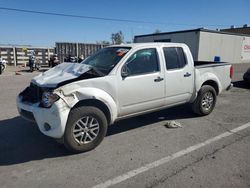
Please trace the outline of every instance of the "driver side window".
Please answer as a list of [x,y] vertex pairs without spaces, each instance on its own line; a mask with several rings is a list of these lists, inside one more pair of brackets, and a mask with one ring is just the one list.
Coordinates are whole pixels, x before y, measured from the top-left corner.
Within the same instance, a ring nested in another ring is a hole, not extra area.
[[139,50],[132,55],[130,57],[127,61],[126,63],[129,76],[133,75],[137,75],[150,73],[159,71],[159,66],[157,53],[156,49],[152,48],[148,49]]

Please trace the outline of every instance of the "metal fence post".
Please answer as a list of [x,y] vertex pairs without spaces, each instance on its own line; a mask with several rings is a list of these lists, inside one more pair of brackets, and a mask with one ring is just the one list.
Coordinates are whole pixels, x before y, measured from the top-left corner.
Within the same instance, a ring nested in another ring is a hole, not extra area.
[[13,47],[13,57],[14,65],[16,68],[17,64],[17,60],[16,47]]
[[79,48],[77,47],[79,47],[77,42],[76,44],[76,56],[79,57]]
[[48,61],[50,58],[50,49],[48,47],[47,51]]

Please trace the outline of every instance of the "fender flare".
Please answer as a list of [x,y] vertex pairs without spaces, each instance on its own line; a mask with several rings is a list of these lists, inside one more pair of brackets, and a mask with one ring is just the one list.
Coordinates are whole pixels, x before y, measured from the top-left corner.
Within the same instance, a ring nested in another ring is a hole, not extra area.
[[200,80],[197,84],[196,82],[197,93],[199,91],[202,85],[204,85],[204,83],[211,81],[217,84],[218,88],[218,95],[222,90],[222,86],[218,78],[215,74],[211,73],[206,73],[202,75],[201,74]]
[[[204,73],[206,74],[199,75],[199,80],[196,80],[195,89],[190,101],[190,103],[194,102],[197,97],[199,91],[204,84],[204,83],[209,82],[214,82],[218,87],[218,92],[216,91],[218,95],[222,90],[222,87],[220,82],[218,78],[215,74],[211,73]],[[209,85],[211,85],[210,83]]]

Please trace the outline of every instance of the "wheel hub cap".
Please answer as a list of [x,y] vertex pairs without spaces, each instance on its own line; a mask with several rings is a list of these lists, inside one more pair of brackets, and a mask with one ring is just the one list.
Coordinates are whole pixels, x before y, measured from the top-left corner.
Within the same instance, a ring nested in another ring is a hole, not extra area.
[[76,122],[73,126],[72,132],[73,130],[73,136],[76,142],[80,144],[86,144],[91,142],[96,139],[97,135],[98,137],[100,127],[98,122],[97,119],[91,116],[85,116],[76,121]]
[[210,110],[213,104],[214,100],[213,94],[210,92],[206,92],[208,93],[205,93],[202,99],[202,105],[203,109],[207,110],[206,111]]

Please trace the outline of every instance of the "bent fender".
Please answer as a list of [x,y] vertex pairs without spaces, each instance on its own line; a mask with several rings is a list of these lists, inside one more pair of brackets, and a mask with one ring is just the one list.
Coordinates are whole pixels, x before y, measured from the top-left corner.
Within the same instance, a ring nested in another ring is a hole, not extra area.
[[109,94],[102,90],[97,88],[87,87],[83,88],[82,88],[75,90],[71,93],[66,93],[61,89],[57,90],[59,91],[54,92],[59,95],[62,99],[69,107],[69,108],[73,108],[79,101],[81,101],[89,99],[95,99],[100,101],[104,103],[108,108],[110,112],[111,118],[111,124],[114,122],[117,117],[118,114],[117,113],[118,111],[117,106],[115,102],[111,96]]

